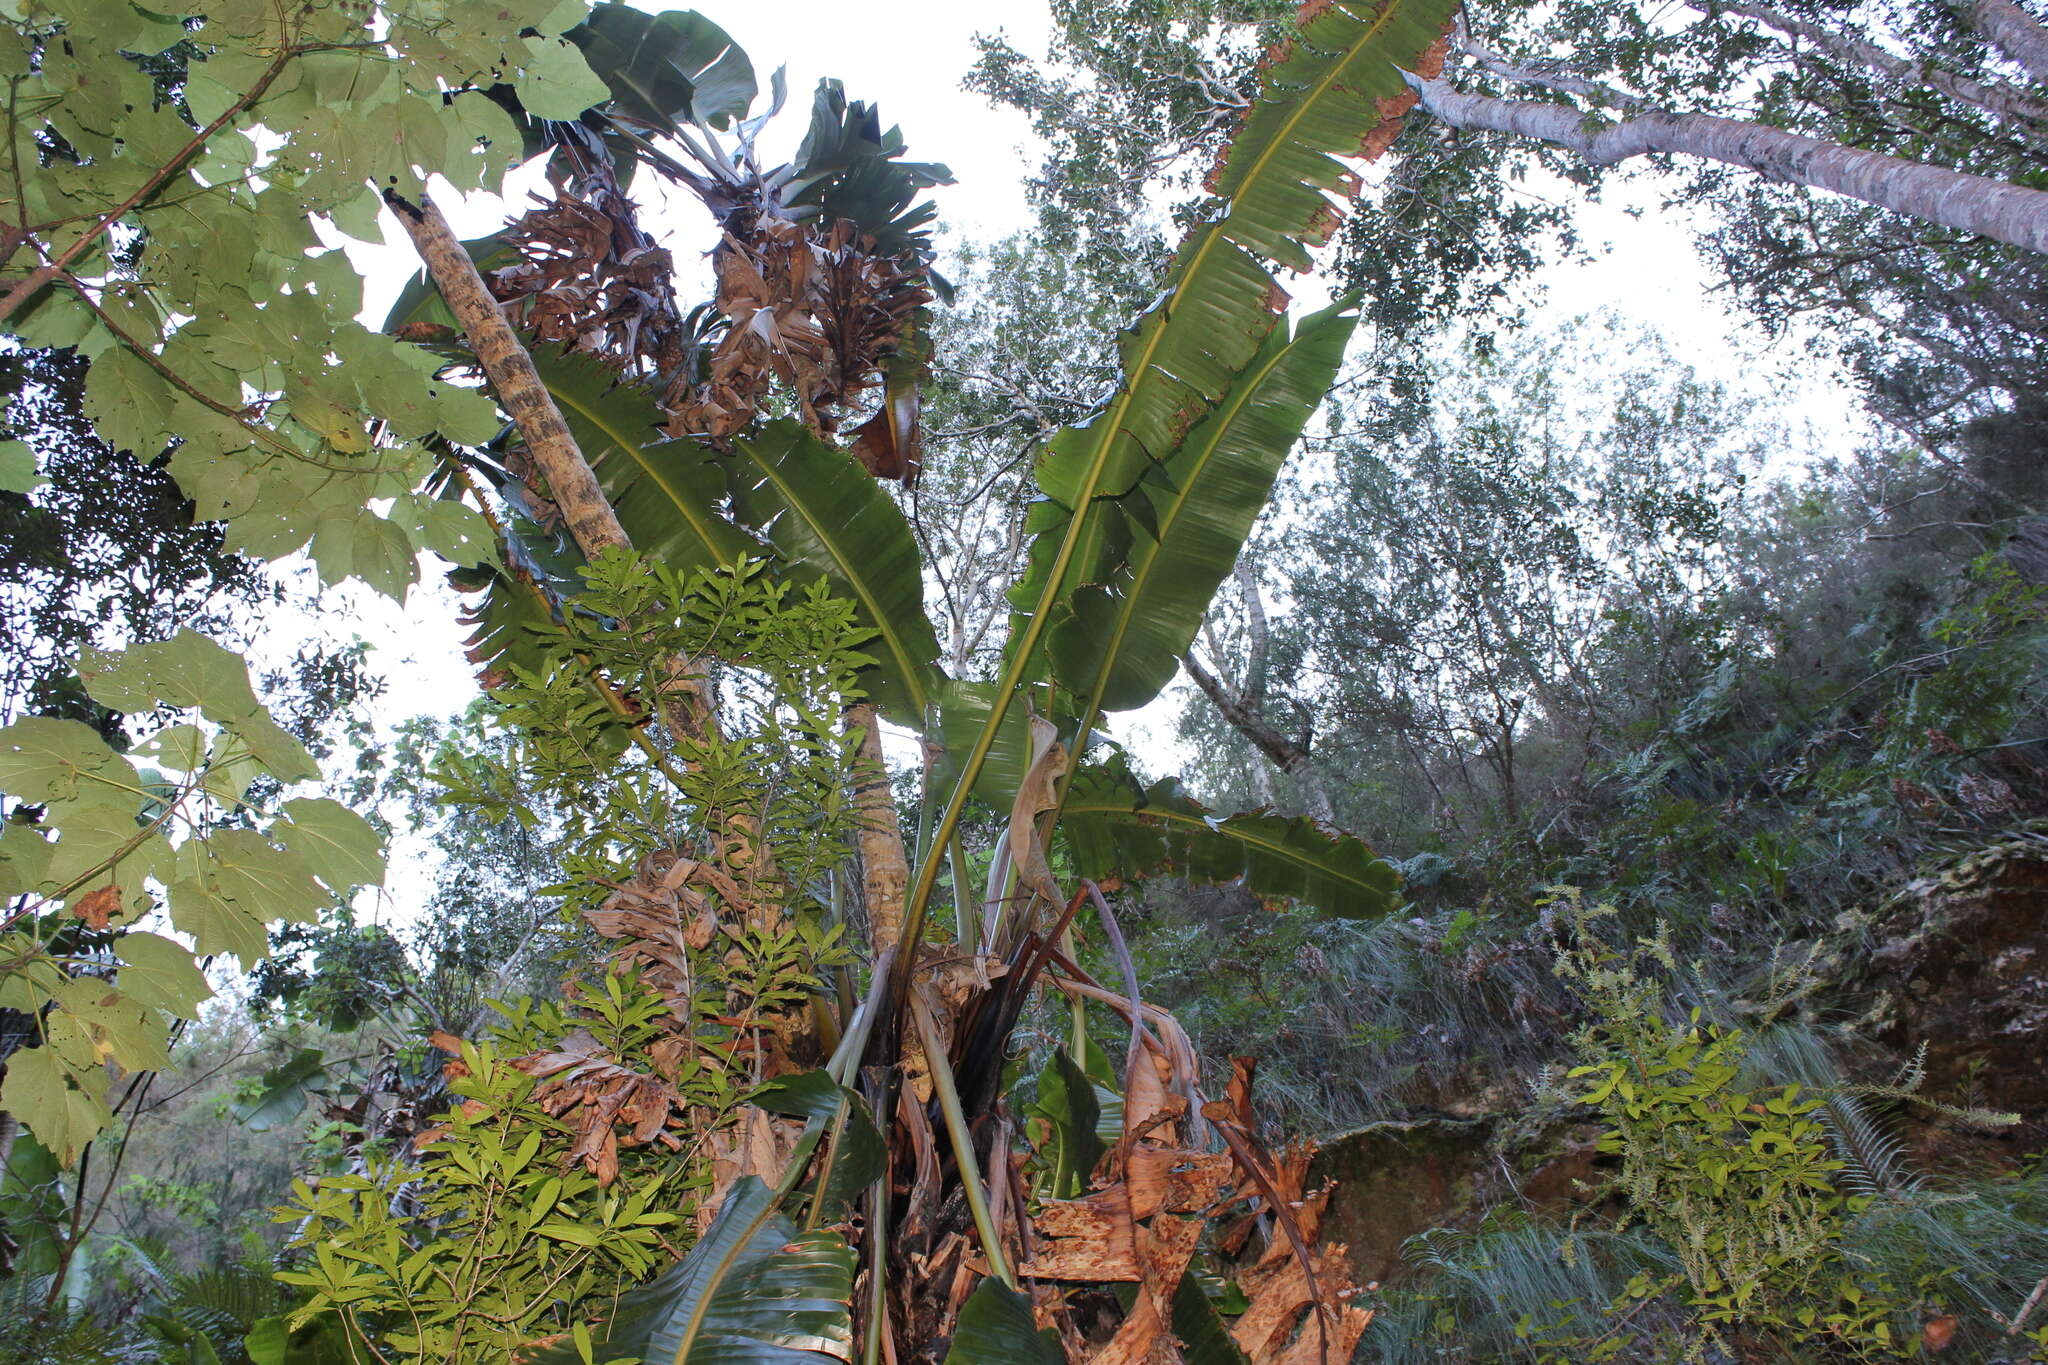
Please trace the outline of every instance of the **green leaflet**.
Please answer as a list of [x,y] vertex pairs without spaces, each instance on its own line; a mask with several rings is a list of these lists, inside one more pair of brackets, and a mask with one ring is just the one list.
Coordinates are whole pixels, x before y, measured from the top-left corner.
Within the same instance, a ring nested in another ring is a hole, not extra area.
[[1121,504],[1126,515],[1137,523],[1124,564],[1107,583],[1078,585],[1049,631],[1048,648],[1055,675],[1065,687],[1090,698],[1102,710],[1128,710],[1147,704],[1172,679],[1180,656],[1193,641],[1217,587],[1230,572],[1287,455],[1334,378],[1357,319],[1339,305],[1306,319],[1292,336],[1284,325],[1274,330],[1252,365],[1165,465],[1150,472]]
[[609,100],[612,92],[606,82],[591,69],[578,45],[561,37],[533,37],[522,39],[526,57],[513,85],[522,106],[536,118],[561,121],[574,120],[589,108]]
[[18,440],[0,441],[0,493],[27,494],[46,482],[39,475],[35,453],[25,442]]
[[[750,1175],[735,1183],[711,1228],[683,1261],[625,1296],[599,1339],[599,1361],[629,1354],[650,1365],[819,1365],[825,1360],[850,1361],[853,1349],[851,1313],[854,1255],[838,1232],[800,1230],[776,1209],[776,1193]],[[576,1365],[579,1355],[567,1342],[531,1354],[530,1365]]]
[[243,659],[211,640],[187,629],[167,641],[139,645],[118,654],[90,649],[79,660],[79,673],[93,699],[114,710],[134,714],[159,705],[192,709],[226,728],[262,766],[284,782],[318,778],[319,769],[302,745],[273,721],[254,694]]
[[837,593],[859,606],[861,623],[880,632],[865,648],[879,663],[862,677],[871,698],[896,721],[921,728],[942,682],[937,668],[938,642],[924,607],[920,552],[902,511],[881,485],[843,452],[830,447],[797,422],[786,420],[769,423],[757,437],[733,442],[732,495],[735,515],[767,540],[789,561],[824,574]]
[[1037,1329],[1028,1297],[991,1277],[983,1279],[963,1306],[945,1365],[1063,1365],[1067,1358],[1051,1329]]
[[1400,879],[1390,866],[1354,836],[1326,829],[1307,817],[1285,817],[1261,811],[1218,819],[1167,778],[1144,790],[1120,761],[1081,770],[1072,785],[1060,828],[1078,871],[1084,876],[1137,878],[1166,869],[1194,881],[1224,883],[1241,880],[1257,895],[1299,899],[1342,918],[1364,918],[1389,913],[1400,905]]

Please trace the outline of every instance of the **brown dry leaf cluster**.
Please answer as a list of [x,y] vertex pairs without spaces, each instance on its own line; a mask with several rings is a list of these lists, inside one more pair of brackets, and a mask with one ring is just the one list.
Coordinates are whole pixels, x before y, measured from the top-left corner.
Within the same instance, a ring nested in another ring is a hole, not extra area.
[[1172,1300],[1207,1232],[1212,1251],[1241,1264],[1254,1233],[1265,1227],[1264,1249],[1235,1276],[1250,1305],[1229,1331],[1254,1365],[1310,1365],[1348,1361],[1373,1314],[1345,1302],[1353,1291],[1353,1272],[1343,1244],[1317,1245],[1320,1222],[1331,1191],[1305,1189],[1314,1147],[1298,1143],[1277,1158],[1265,1150],[1251,1129],[1250,1059],[1239,1059],[1229,1098],[1204,1105],[1201,1115],[1224,1141],[1225,1151],[1212,1153],[1186,1144],[1193,1121],[1166,1055],[1147,1050],[1152,1083],[1133,1087],[1125,1102],[1147,1106],[1139,1117],[1127,1107],[1126,1137],[1095,1172],[1096,1191],[1083,1199],[1046,1202],[1031,1223],[1037,1251],[1020,1269],[1030,1279],[1061,1284],[1137,1283],[1143,1290],[1108,1342],[1097,1346],[1079,1338],[1060,1312],[1062,1290],[1035,1292],[1041,1315],[1062,1332],[1071,1358],[1101,1365],[1179,1361],[1172,1327]]
[[698,1036],[698,998],[706,984],[692,955],[711,948],[722,935],[730,937],[756,907],[724,868],[668,850],[644,857],[633,879],[584,917],[600,936],[614,943],[609,959],[619,970],[634,972],[669,1003],[668,1033],[628,1061],[609,1052],[588,1031],[574,1030],[551,1051],[520,1059],[515,1066],[542,1081],[534,1096],[546,1111],[569,1122],[577,1134],[570,1154],[607,1185],[617,1176],[620,1149],[659,1143],[674,1151],[696,1143],[712,1168],[713,1190],[701,1206],[708,1218],[734,1180],[744,1174],[779,1175],[798,1127],[747,1108],[733,1127],[713,1132],[715,1115],[688,1101],[678,1088],[686,1069],[696,1064],[732,1072],[751,1082],[799,1070],[787,1055],[791,1021],[777,1017],[713,1017],[719,1037]]
[[614,189],[598,188],[583,196],[563,193],[527,212],[506,234],[521,253],[521,262],[491,272],[488,283],[510,319],[540,342],[558,343],[630,373],[662,375],[680,371],[687,359],[687,342],[673,287],[673,257],[638,227],[634,206]]
[[541,1081],[532,1098],[546,1113],[559,1118],[573,1110],[577,1137],[567,1159],[583,1162],[604,1186],[617,1177],[619,1149],[660,1143],[672,1151],[681,1149],[687,1139],[688,1111],[672,1080],[692,1049],[685,1038],[661,1038],[645,1054],[646,1071],[623,1063],[586,1031],[578,1029],[565,1036],[554,1050],[518,1060],[517,1068]]
[[[1170,1365],[1181,1360],[1172,1304],[1198,1254],[1238,1281],[1250,1305],[1228,1331],[1255,1365],[1334,1365],[1349,1359],[1373,1315],[1349,1304],[1355,1277],[1344,1245],[1319,1242],[1320,1224],[1331,1190],[1306,1188],[1314,1147],[1300,1143],[1275,1156],[1257,1138],[1251,1100],[1252,1062],[1238,1058],[1227,1098],[1202,1104],[1196,1082],[1194,1048],[1169,1013],[1140,1003],[1136,1009],[1147,1025],[1138,1059],[1126,1079],[1124,1136],[1099,1162],[1083,1198],[1033,1201],[1030,1151],[1001,1105],[982,1122],[992,1218],[1021,1283],[1029,1290],[1040,1325],[1057,1330],[1069,1360],[1094,1365]],[[947,1190],[950,1150],[917,1086],[906,1082],[897,1093],[895,1132],[901,1144],[893,1203],[903,1214],[892,1245],[892,1341],[898,1360],[940,1359],[966,1298],[991,1267]],[[1138,1286],[1131,1309],[1120,1312],[1106,1286]],[[1096,999],[1115,998],[1091,983],[1057,981]]]
[[[808,426],[824,435],[837,431],[841,411],[885,380],[892,356],[913,339],[918,313],[933,300],[923,268],[915,262],[873,254],[873,242],[846,219],[821,227],[765,214],[749,222],[735,214],[714,257],[718,285],[715,305],[731,324],[711,355],[706,382],[690,391],[670,390],[671,433],[730,437],[755,419],[773,379],[789,387]],[[892,385],[877,419],[860,428],[854,452],[877,477],[912,480],[917,463],[914,390]]]

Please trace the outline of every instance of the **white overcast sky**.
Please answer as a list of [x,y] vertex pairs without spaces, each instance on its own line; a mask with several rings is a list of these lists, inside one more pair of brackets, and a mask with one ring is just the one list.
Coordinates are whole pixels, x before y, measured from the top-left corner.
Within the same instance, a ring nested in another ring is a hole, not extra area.
[[[810,93],[821,76],[839,76],[851,97],[875,101],[886,121],[902,125],[912,158],[947,163],[960,183],[936,192],[943,220],[952,239],[992,240],[1025,225],[1024,182],[1041,156],[1025,119],[961,88],[962,77],[974,60],[973,35],[1002,28],[1026,51],[1042,50],[1050,22],[1045,0],[994,6],[914,0],[885,0],[857,7],[827,0],[782,0],[775,4],[708,0],[700,6],[750,53],[764,81],[778,61],[789,68],[790,105],[763,147],[771,155],[792,149],[806,122]],[[1685,221],[1658,211],[1655,195],[1645,190],[1582,214],[1581,229],[1594,260],[1544,269],[1527,287],[1545,300],[1538,317],[1565,317],[1606,307],[1659,329],[1704,373],[1762,384],[1769,369],[1805,370],[1791,353],[1759,358],[1744,330],[1710,293]],[[423,561],[423,581],[403,608],[350,584],[341,591],[351,610],[324,628],[369,639],[391,691],[379,710],[383,727],[412,714],[450,714],[464,707],[476,691],[451,621],[455,605],[436,568]],[[1779,386],[1803,419],[1846,432],[1854,421],[1848,394],[1807,374]],[[395,224],[387,251],[351,250],[373,276],[372,311],[395,293],[411,262]],[[1170,723],[1157,704],[1127,736],[1158,761],[1171,759]],[[502,222],[502,204],[474,201],[451,212],[464,235],[481,235]],[[679,257],[689,251],[698,223],[655,210],[650,226],[674,228]],[[1630,205],[1645,212],[1633,219],[1621,210]]]

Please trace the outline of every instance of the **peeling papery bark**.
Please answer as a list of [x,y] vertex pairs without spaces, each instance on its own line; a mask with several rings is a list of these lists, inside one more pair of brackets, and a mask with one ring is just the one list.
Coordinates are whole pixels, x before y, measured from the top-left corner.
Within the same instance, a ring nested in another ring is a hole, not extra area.
[[859,756],[862,770],[856,778],[855,803],[861,817],[857,840],[860,857],[863,899],[870,921],[873,950],[877,959],[900,941],[909,870],[906,849],[883,756],[880,725],[873,705],[864,703],[848,709],[844,721],[847,730],[861,730]]
[[[468,253],[436,205],[423,195],[418,205],[388,192],[385,198],[409,234],[427,270],[464,331],[472,351],[502,405],[512,417],[574,539],[586,557],[594,560],[608,548],[630,548],[629,537],[516,331],[507,320]],[[664,686],[663,721],[677,740],[701,739],[714,731],[715,721],[709,689],[702,675],[678,667]]]
[[1641,155],[1668,154],[1694,156],[1752,170],[1771,179],[1823,189],[1939,225],[1988,237],[2031,251],[2048,253],[2048,193],[1869,151],[1861,151],[1756,124],[1714,116],[1644,109],[1614,123],[1562,104],[1513,100],[1459,91],[1445,81],[1410,75],[1408,79],[1428,113],[1456,129],[1502,132],[1542,140],[1576,151],[1594,166],[1610,166]]

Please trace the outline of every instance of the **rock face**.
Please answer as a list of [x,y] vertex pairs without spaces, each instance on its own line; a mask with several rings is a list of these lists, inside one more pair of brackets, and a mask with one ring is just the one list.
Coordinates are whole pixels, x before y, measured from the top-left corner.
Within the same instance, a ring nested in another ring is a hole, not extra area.
[[1474,1118],[1445,1114],[1376,1123],[1327,1139],[1310,1169],[1310,1189],[1331,1178],[1338,1182],[1322,1225],[1326,1237],[1350,1246],[1354,1266],[1363,1280],[1392,1282],[1404,1273],[1403,1242],[1430,1228],[1471,1224],[1483,1210],[1508,1202],[1522,1207],[1557,1208],[1586,1201],[1599,1180],[1594,1147],[1597,1125],[1566,1120],[1526,1126],[1506,1111],[1500,1115]]
[[1475,1204],[1476,1185],[1489,1163],[1487,1146],[1495,1125],[1489,1120],[1444,1117],[1374,1123],[1327,1140],[1310,1170],[1310,1189],[1331,1178],[1339,1182],[1323,1223],[1325,1237],[1349,1246],[1355,1271],[1365,1281],[1393,1280],[1402,1266],[1401,1243],[1418,1232],[1455,1222]]
[[1856,1029],[1906,1058],[1925,1046],[1925,1096],[2017,1112],[2024,1122],[2010,1139],[2032,1145],[2048,1133],[2048,832],[2031,832],[1971,855],[1940,874],[1917,880],[1886,902],[1862,926],[1870,944],[1846,986],[1862,1016]]

